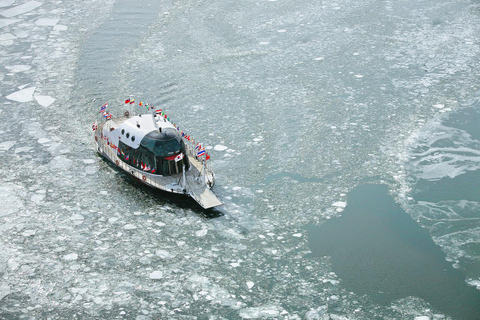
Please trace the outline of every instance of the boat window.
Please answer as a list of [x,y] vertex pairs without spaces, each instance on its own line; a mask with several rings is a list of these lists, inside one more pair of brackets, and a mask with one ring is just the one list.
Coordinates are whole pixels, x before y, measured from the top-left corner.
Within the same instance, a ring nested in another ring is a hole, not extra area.
[[129,138],[130,134],[128,133],[127,132],[126,137]]
[[122,128],[121,134],[123,135],[125,132],[124,128],[123,130]]
[[131,138],[132,142],[135,141],[135,136],[132,136]]

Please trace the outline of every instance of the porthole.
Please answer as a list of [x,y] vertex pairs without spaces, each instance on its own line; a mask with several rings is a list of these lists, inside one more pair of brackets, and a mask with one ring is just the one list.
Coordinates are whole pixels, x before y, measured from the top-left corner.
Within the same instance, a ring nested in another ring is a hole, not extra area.
[[135,136],[132,136],[131,138],[132,142],[135,141]]
[[121,134],[123,135],[125,132],[124,128],[123,130],[122,128]]
[[128,133],[127,132],[126,137],[129,138],[130,134]]

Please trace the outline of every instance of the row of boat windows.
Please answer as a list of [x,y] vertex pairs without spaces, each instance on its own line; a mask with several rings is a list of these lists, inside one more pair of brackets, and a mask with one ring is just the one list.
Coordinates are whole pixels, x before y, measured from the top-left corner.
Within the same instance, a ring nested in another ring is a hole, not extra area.
[[[184,165],[187,171],[190,165],[187,155],[180,161],[176,162],[173,156],[169,157],[165,157],[159,156],[153,153],[142,144],[136,149],[130,147],[121,141],[119,141],[118,152],[119,158],[126,163],[143,171],[159,175],[167,176],[179,173],[181,173]],[[185,150],[178,150],[181,151],[185,153]]]

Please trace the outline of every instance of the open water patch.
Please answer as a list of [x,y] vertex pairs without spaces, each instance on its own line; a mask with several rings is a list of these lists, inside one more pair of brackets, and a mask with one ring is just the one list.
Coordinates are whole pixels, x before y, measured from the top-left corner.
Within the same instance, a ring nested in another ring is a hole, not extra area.
[[320,257],[327,256],[331,257],[332,268],[345,288],[361,295],[365,295],[375,303],[387,305],[397,300],[412,296],[421,298],[437,310],[456,319],[478,319],[480,315],[480,291],[465,283],[465,277],[461,271],[454,269],[439,246],[434,243],[428,231],[419,226],[393,199],[388,193],[387,185],[367,184],[356,188],[348,194],[348,204],[340,218],[330,220],[319,227],[308,225],[309,244],[314,256]]

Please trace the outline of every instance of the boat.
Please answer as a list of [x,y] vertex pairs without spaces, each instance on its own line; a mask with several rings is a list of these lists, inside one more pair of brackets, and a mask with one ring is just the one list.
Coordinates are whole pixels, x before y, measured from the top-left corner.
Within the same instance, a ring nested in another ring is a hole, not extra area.
[[219,206],[223,204],[212,189],[215,182],[215,177],[209,161],[210,157],[202,144],[198,143],[189,135],[172,122],[162,110],[143,102],[139,102],[137,106],[145,106],[148,113],[143,113],[134,114],[133,110],[136,106],[134,99],[128,98],[125,102],[126,108],[120,116],[115,116],[107,111],[108,103],[103,104],[100,110],[103,119],[95,122],[92,126],[95,141],[98,153],[117,167],[147,186],[163,191],[189,196],[197,202],[202,208],[207,209]]

